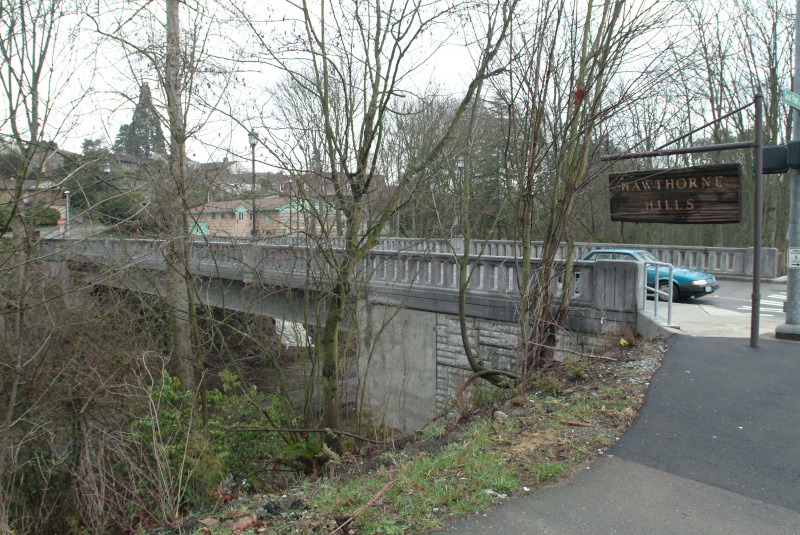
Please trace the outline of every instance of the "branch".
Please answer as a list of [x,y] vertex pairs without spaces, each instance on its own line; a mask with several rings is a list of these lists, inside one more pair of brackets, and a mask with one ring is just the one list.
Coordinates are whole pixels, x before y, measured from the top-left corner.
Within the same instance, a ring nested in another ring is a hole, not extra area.
[[234,432],[259,431],[281,433],[312,433],[321,434],[332,433],[351,438],[372,444],[382,445],[392,443],[389,441],[378,441],[347,432],[328,428],[321,429],[311,428],[272,428],[256,426],[239,426],[235,427],[224,427],[224,429],[228,429]]

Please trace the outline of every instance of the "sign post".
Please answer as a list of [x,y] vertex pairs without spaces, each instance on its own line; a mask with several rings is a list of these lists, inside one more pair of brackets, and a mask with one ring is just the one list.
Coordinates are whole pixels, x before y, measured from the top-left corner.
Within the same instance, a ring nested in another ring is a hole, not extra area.
[[[777,326],[775,332],[777,338],[800,340],[800,269],[790,267],[787,271],[787,297],[785,307],[785,323]],[[791,266],[792,251],[800,251],[800,170],[792,168],[790,174],[789,215],[787,234],[788,247],[787,256],[787,264]],[[794,108],[792,112],[792,124],[791,141],[800,141],[800,95],[784,89],[783,94],[784,101]],[[800,17],[800,0],[796,0],[794,58],[793,89],[797,90],[800,86]]]
[[[754,169],[754,212],[753,225],[754,229],[753,258],[753,291],[752,295],[750,346],[757,348],[760,311],[761,242],[762,222],[763,132],[763,95],[756,92],[752,103],[747,104],[694,130],[688,134],[668,142],[654,150],[645,152],[620,154],[603,156],[601,161],[614,161],[706,152],[715,152],[738,149],[752,149]],[[691,134],[745,110],[751,106],[754,107],[755,122],[754,127],[755,140],[748,142],[736,142],[666,149],[667,146],[687,138]],[[683,208],[683,214],[691,212],[690,207],[694,205],[694,197],[682,198],[684,204],[675,204],[676,199],[666,199],[668,209]],[[684,178],[683,185],[692,190],[691,175],[674,177],[669,189],[677,189],[677,178]],[[794,126],[797,138],[800,139],[800,108],[796,112]],[[681,217],[675,222],[686,223],[703,223],[709,221],[702,218],[691,221],[689,217]],[[796,75],[795,84],[800,84],[800,62],[795,62]],[[800,57],[800,37],[794,41],[796,45],[796,57]],[[788,300],[787,301],[787,323],[790,317]],[[616,220],[625,221],[635,219],[619,219],[620,215],[618,211]],[[800,223],[795,228],[800,238]],[[800,335],[800,326],[794,325],[798,329],[794,332]],[[619,187],[624,188],[624,181],[620,180]],[[645,217],[634,221],[649,221]],[[647,171],[648,176],[652,176],[655,172]],[[684,174],[687,170],[674,170]],[[793,270],[799,277],[800,270]],[[796,1],[800,12],[800,0]],[[613,176],[611,181],[612,187],[615,185]],[[797,188],[792,187],[792,196]],[[656,203],[659,212],[663,209],[663,205],[659,208]],[[715,223],[728,221],[721,219]],[[636,189],[629,185],[628,190]],[[635,181],[647,177],[638,177]],[[622,217],[631,217],[624,213]],[[790,221],[790,233],[793,226]],[[788,288],[791,288],[791,276]],[[794,243],[790,237],[789,244]],[[797,31],[800,35],[800,24]],[[646,210],[651,208],[645,205]],[[666,183],[661,184],[666,188]],[[800,239],[795,242],[800,244]]]

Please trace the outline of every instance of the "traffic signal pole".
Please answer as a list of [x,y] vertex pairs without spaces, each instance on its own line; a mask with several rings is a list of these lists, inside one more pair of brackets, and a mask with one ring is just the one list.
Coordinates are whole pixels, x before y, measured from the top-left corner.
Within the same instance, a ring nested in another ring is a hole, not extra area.
[[[800,340],[800,267],[793,266],[789,252],[800,247],[800,169],[792,168],[790,174],[790,185],[789,218],[787,234],[788,247],[787,256],[787,299],[785,305],[785,323],[777,326],[775,333],[777,338]],[[794,56],[794,68],[793,89],[796,93],[800,88],[800,0],[796,0],[796,10]],[[800,111],[792,106],[792,141],[800,140]]]

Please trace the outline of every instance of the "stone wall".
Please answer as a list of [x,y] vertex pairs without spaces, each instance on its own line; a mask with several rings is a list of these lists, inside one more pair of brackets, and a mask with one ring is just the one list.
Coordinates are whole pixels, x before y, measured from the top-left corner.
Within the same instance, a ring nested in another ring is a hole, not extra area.
[[[382,427],[409,432],[423,427],[433,417],[447,408],[472,372],[464,352],[457,315],[410,310],[398,307],[369,304],[361,314],[360,322],[362,356],[360,362],[360,373],[363,382],[362,401],[375,422]],[[518,372],[517,355],[518,327],[516,323],[470,317],[467,321],[470,343],[475,350],[480,363],[489,368],[513,372]],[[588,354],[603,351],[618,341],[615,333],[587,333],[564,331],[558,336],[556,359],[562,360],[569,353]]]
[[[464,352],[459,323],[458,316],[439,313],[436,317],[436,412],[443,410],[451,400],[458,389],[462,387],[472,372]],[[518,324],[475,318],[467,318],[470,342],[480,363],[488,368],[513,372],[517,370],[516,355],[518,339]]]
[[[436,412],[444,410],[458,390],[472,373],[463,348],[459,324],[457,316],[438,313],[436,317]],[[514,323],[474,318],[467,318],[470,341],[473,348],[477,348],[479,361],[484,367],[518,373],[517,348],[519,340],[518,325]],[[616,344],[617,338],[615,334],[589,333],[570,331],[562,331],[557,338],[556,360],[563,361],[568,353],[587,355],[605,351]]]

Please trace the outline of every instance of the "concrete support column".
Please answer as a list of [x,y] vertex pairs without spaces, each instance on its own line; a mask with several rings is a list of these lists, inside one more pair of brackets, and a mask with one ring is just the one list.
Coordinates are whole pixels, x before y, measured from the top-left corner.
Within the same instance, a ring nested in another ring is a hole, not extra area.
[[416,430],[426,425],[436,413],[436,386],[437,369],[436,346],[436,313],[378,305],[367,304],[359,314],[360,338],[359,375],[361,383],[360,393],[363,408],[368,412],[375,424],[387,428],[406,432]]

